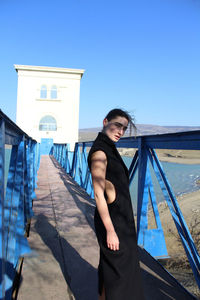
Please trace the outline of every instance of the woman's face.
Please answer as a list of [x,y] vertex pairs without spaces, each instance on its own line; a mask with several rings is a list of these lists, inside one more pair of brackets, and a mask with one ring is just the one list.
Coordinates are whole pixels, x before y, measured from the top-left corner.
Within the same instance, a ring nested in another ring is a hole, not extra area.
[[124,117],[118,116],[109,121],[106,119],[103,120],[103,123],[104,127],[103,131],[113,142],[117,142],[124,134],[128,126],[128,120]]

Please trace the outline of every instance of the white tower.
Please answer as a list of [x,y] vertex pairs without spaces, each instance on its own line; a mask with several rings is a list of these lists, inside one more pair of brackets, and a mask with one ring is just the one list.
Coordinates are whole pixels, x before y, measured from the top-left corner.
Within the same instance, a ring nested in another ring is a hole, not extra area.
[[53,140],[54,143],[69,143],[72,145],[78,141],[79,105],[80,91],[80,80],[85,70],[50,67],[16,65],[15,65],[14,66],[18,74],[17,112],[17,125],[25,131],[26,133],[39,142],[46,140]]

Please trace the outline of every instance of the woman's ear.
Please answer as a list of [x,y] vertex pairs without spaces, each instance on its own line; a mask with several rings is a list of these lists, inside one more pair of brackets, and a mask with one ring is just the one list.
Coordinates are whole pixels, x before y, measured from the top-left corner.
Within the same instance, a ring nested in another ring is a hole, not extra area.
[[106,117],[103,121],[103,126],[106,127],[108,123],[108,121]]

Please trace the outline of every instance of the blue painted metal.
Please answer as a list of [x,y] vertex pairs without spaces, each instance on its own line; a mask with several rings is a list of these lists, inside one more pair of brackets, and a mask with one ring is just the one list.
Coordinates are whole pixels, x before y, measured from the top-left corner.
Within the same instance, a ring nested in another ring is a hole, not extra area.
[[[131,184],[138,170],[137,210],[137,224],[138,244],[142,246],[155,257],[160,258],[168,257],[164,234],[160,220],[158,207],[156,197],[153,186],[150,169],[151,165],[158,181],[176,226],[189,261],[191,265],[195,278],[200,288],[200,258],[191,235],[181,212],[177,201],[166,176],[158,159],[154,149],[172,149],[195,150],[200,150],[200,131],[193,131],[191,132],[186,132],[170,134],[144,136],[140,136],[136,138],[123,138],[115,145],[119,148],[134,148],[138,149],[134,156],[129,170],[130,184]],[[91,175],[87,163],[87,153],[86,148],[91,148],[93,141],[81,143],[76,143],[74,152],[72,165],[68,167],[66,171],[82,186],[91,197],[94,197]],[[153,214],[155,218],[156,228],[148,229],[148,214],[149,204],[151,204]],[[69,158],[69,150],[64,154]],[[53,155],[56,157],[56,147]]]
[[[151,255],[155,257],[156,258],[164,258],[168,257],[168,254],[166,245],[164,237],[164,233],[162,227],[159,215],[158,208],[155,196],[153,185],[149,168],[149,166],[147,166],[146,177],[146,181],[144,194],[141,215],[140,224],[140,228],[138,236],[138,244],[143,245],[147,251],[151,253]],[[148,211],[149,199],[151,204],[153,214],[155,219],[156,227],[155,229],[148,229]]]
[[70,175],[73,179],[75,175],[75,173],[77,162],[77,158],[78,160],[77,156],[78,152],[78,146],[79,148],[78,143],[75,144],[73,159],[72,163],[72,167],[70,171]]
[[[92,180],[87,163],[87,154],[86,147],[90,146],[91,148],[92,142],[88,142],[90,143],[84,143],[80,146],[76,143],[74,150],[75,151],[70,151],[69,148],[69,144],[54,144],[52,154],[65,170],[67,174],[69,174],[76,182],[82,186],[91,197],[95,197],[94,196],[92,184]],[[63,151],[61,150],[63,147]]]
[[70,166],[69,163],[69,154],[68,153],[69,149],[68,151],[69,146],[70,145],[66,144],[64,152],[64,164],[63,168],[65,169],[66,173],[69,173]]
[[0,275],[0,299],[4,299],[5,297],[5,279],[6,281],[5,274],[5,250],[4,237],[5,233],[4,226],[4,203],[5,187],[4,183],[5,179],[4,169],[5,171],[5,123],[4,119],[1,119],[0,122],[0,228],[1,232],[0,247],[1,251],[0,255],[0,268],[1,266]]
[[[152,135],[142,136],[143,140],[145,140],[145,143],[148,148],[157,149],[172,149],[193,150],[199,150],[200,148],[200,131],[198,130],[196,131],[181,132],[177,133],[163,134]],[[139,144],[140,136],[136,138],[133,137],[129,138],[121,138],[119,142],[116,144],[118,148],[139,148]],[[86,142],[89,144],[92,142]]]
[[65,161],[65,157],[64,153],[66,148],[65,149],[65,145],[62,145],[61,148],[61,158],[60,163],[63,168],[64,166]]
[[138,186],[137,205],[137,231],[139,236],[140,229],[141,221],[140,222],[142,211],[142,206],[144,202],[144,207],[146,204],[148,195],[147,192],[148,187],[146,183],[146,178],[147,158],[147,151],[145,146],[144,139],[140,137],[139,140],[138,159]]
[[85,143],[83,143],[82,148],[82,176],[81,185],[86,191],[87,187],[87,181],[88,183],[87,174],[88,170],[87,159],[87,152]]
[[12,196],[12,206],[11,212],[9,216],[9,227],[7,228],[8,232],[7,246],[6,253],[6,258],[10,265],[12,266],[7,268],[6,273],[9,273],[11,281],[14,281],[15,271],[19,257],[26,253],[30,252],[30,247],[29,249],[28,243],[24,236],[24,215],[23,211],[24,203],[24,186],[23,181],[24,173],[23,175],[24,170],[23,166],[24,162],[24,158],[25,146],[24,139],[20,144],[18,148],[17,154],[15,174],[14,178]]
[[137,150],[132,160],[131,164],[129,168],[129,184],[130,186],[134,178],[136,171],[138,167],[138,150]]
[[68,173],[72,172],[69,170],[71,170],[72,166],[74,152],[69,150],[69,144],[67,150],[67,151],[66,155],[67,153],[67,168],[69,171]]
[[[32,207],[32,201],[35,196],[34,190],[36,186],[36,176],[39,165],[39,148],[36,143],[14,123],[0,110],[0,186],[1,190],[0,195],[0,225],[1,229],[0,244],[1,247],[0,260],[1,267],[0,272],[0,299],[10,300],[12,297],[12,288],[19,262],[19,258],[30,251],[29,245],[25,236],[27,222],[29,221],[33,214]],[[4,171],[5,167],[5,143],[12,147],[6,188],[4,187],[5,177]]]
[[[137,224],[138,240],[138,244],[143,246],[147,251],[151,253],[152,256],[161,258],[168,257],[168,255],[164,235],[160,221],[159,215],[155,198],[152,181],[149,169],[148,150],[144,138],[140,136],[139,140],[138,159],[138,190],[137,213]],[[150,199],[157,226],[157,228],[152,230],[153,229],[148,229],[148,209],[149,199]]]
[[81,181],[82,177],[81,164],[81,159],[80,148],[78,144],[76,144],[75,148],[76,158],[74,166],[74,172],[73,177],[76,182],[80,185],[82,184],[82,179]]

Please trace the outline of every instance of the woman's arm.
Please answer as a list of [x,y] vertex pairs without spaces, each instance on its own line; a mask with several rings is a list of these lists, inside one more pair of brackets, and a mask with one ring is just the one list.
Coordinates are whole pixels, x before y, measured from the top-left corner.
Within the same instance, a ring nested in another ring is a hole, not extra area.
[[94,195],[98,211],[106,230],[107,234],[107,246],[112,250],[119,250],[119,240],[114,228],[113,224],[111,220],[108,208],[105,197],[104,198],[105,184],[106,169],[107,163],[107,159],[105,153],[102,151],[97,151],[93,153],[91,160],[91,171],[94,190]]

